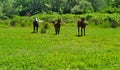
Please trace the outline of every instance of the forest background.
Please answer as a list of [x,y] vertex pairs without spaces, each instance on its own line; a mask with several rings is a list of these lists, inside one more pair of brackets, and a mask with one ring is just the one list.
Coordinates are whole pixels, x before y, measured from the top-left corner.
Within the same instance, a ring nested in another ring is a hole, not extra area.
[[0,0],[0,19],[3,19],[12,18],[17,15],[21,16],[30,15],[28,16],[34,15],[39,13],[43,13],[46,14],[44,13],[51,14],[55,13],[62,14],[79,14],[94,13],[98,12],[103,13],[110,13],[108,14],[115,13],[120,13],[120,0]]
[[120,11],[120,0],[0,0],[0,20],[1,25],[5,24],[6,25],[17,26],[15,25],[22,26],[30,26],[34,18],[37,17],[41,20],[44,21],[52,21],[57,19],[60,18],[64,21],[64,23],[74,23],[82,17],[83,17],[90,22],[88,23],[94,23],[95,25],[100,24],[103,22],[106,24],[102,25],[104,27],[116,27],[120,26],[119,21],[120,23],[120,15],[119,17]]

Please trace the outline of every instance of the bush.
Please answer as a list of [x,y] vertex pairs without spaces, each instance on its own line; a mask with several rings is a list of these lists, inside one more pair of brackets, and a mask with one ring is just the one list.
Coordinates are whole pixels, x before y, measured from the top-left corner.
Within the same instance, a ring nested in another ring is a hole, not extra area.
[[32,25],[33,20],[31,19],[33,18],[27,17],[16,17],[12,19],[11,18],[10,26],[22,26],[23,27]]
[[41,28],[41,33],[46,33],[46,29],[45,28]]
[[90,2],[86,1],[82,0],[84,1],[82,1],[77,5],[74,6],[71,10],[72,13],[77,14],[92,13],[93,12],[93,8]]
[[46,31],[48,28],[48,24],[49,23],[45,22],[41,25],[41,33],[46,33]]
[[81,16],[85,18],[86,18],[87,21],[89,21],[89,23],[93,23],[97,26],[103,27],[106,28],[110,27],[115,28],[120,26],[120,22],[119,24],[120,20],[119,18],[120,18],[119,14],[108,14],[100,13],[96,13],[94,14],[86,14]]
[[109,16],[108,19],[111,26],[111,27],[115,28],[120,26],[120,22],[119,24],[120,20],[120,18],[119,20],[120,16],[118,16],[117,14],[113,16]]
[[58,19],[59,17],[62,21],[62,23],[66,23],[70,24],[77,23],[77,21],[81,18],[85,18],[89,23],[90,24],[92,23],[96,25],[97,26],[103,27],[106,28],[111,27],[115,28],[120,26],[120,18],[119,20],[120,16],[119,14],[112,14],[98,13],[91,14],[93,13],[89,14],[81,14],[83,15],[76,14],[78,15],[70,14],[61,14],[63,15],[55,14],[38,14],[31,17],[21,17],[17,16],[12,19],[8,20],[10,19],[0,21],[0,23],[3,23],[7,25],[14,26],[20,26],[24,27],[28,26],[32,26],[33,21],[35,17],[38,17],[38,20],[44,21],[43,25],[42,23],[42,28],[45,29],[49,28],[48,25],[48,23],[52,23],[51,22]]

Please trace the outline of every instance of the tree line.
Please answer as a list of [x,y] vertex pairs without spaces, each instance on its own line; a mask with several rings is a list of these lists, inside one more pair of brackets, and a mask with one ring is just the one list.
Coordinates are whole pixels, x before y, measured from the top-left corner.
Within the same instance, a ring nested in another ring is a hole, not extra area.
[[70,14],[79,14],[92,13],[96,12],[111,13],[120,13],[120,0],[0,0],[0,18],[11,18],[17,15],[23,16],[27,15],[29,16],[39,13],[46,13],[50,14],[52,13],[67,14],[65,13]]

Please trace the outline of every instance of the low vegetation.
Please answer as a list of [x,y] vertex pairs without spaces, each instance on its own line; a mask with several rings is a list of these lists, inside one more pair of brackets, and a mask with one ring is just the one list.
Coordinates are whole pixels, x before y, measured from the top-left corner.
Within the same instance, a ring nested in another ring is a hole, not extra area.
[[84,14],[80,15],[68,14],[61,14],[63,15],[55,14],[39,14],[29,17],[30,16],[24,17],[26,16],[22,17],[17,16],[12,19],[5,20],[1,20],[0,23],[1,24],[13,26],[20,26],[24,27],[28,26],[26,27],[32,26],[33,21],[35,17],[38,17],[40,22],[41,25],[42,23],[42,26],[46,26],[48,27],[46,24],[52,23],[50,22],[55,20],[59,19],[57,18],[62,19],[62,23],[69,24],[73,23],[77,23],[77,21],[81,18],[85,18],[88,22],[89,24],[99,26],[97,27],[110,28],[115,28],[120,26],[120,18],[119,20],[120,16],[120,15],[116,13],[117,14],[109,14],[99,13],[95,13],[93,14]]
[[44,70],[53,69],[58,69],[67,70],[65,69],[71,70],[75,69],[76,70],[80,69],[81,70],[118,70],[120,69],[119,65],[120,66],[120,42],[119,44],[120,36],[120,29],[118,28],[115,29],[111,28],[103,28],[92,25],[88,25],[86,31],[86,36],[80,37],[77,36],[77,25],[74,23],[69,24],[65,24],[63,23],[61,28],[61,32],[60,35],[53,35],[55,34],[53,24],[48,24],[49,28],[47,30],[45,34],[42,34],[39,28],[39,32],[37,33],[32,33],[33,28],[31,27],[12,27],[4,25],[0,25],[0,59],[0,69],[5,70],[22,70],[36,70],[40,69]]
[[[120,38],[120,0],[0,0],[0,70],[60,70],[113,70],[120,70],[120,42],[119,44]],[[86,26],[86,36],[82,36],[78,37],[77,26],[77,22],[80,18],[84,18],[88,21],[88,26]],[[61,30],[59,35],[55,35],[54,25],[50,22],[56,21],[54,20],[61,19],[62,23],[61,24]],[[37,17],[39,21],[39,32],[35,33],[34,31],[33,33],[33,21],[35,17]]]

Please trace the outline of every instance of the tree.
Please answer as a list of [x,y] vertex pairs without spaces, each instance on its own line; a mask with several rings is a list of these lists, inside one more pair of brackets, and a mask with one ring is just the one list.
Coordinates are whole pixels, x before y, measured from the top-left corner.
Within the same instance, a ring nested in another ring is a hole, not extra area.
[[64,7],[64,11],[62,12],[67,13],[71,13],[71,9],[76,5],[80,2],[78,1],[82,1],[80,0],[66,0]]
[[0,2],[0,18],[2,15],[2,2]]
[[113,6],[119,8],[120,8],[120,0],[114,0],[113,2]]
[[14,15],[15,13],[14,9],[15,10],[13,7],[14,0],[6,0],[4,1],[3,2],[2,7],[2,11],[4,15],[5,16],[12,17],[11,14]]
[[0,0],[0,18],[1,16],[5,16],[12,17],[14,15],[23,15],[21,16],[28,15],[33,15],[39,13],[51,13],[55,12],[60,14],[65,13],[63,14],[68,13],[72,13],[79,14],[93,12],[103,12],[112,13],[116,12],[119,13],[120,11],[119,12],[120,8],[120,0]]
[[93,8],[95,12],[99,12],[107,8],[107,2],[104,0],[87,0],[92,3]]
[[72,13],[76,14],[80,14],[93,12],[93,8],[90,2],[86,1],[80,1],[77,6],[76,4],[71,10]]
[[113,2],[113,0],[105,0],[108,6],[111,6]]

